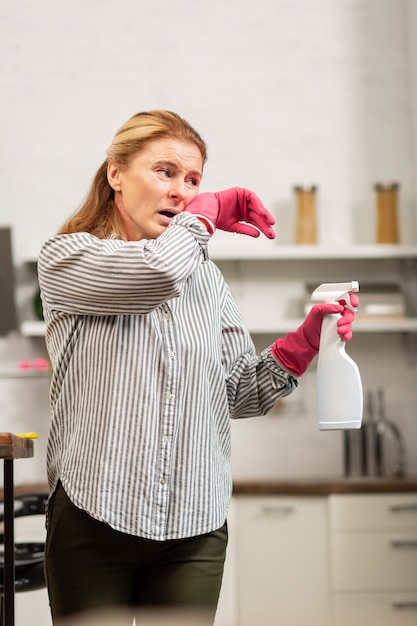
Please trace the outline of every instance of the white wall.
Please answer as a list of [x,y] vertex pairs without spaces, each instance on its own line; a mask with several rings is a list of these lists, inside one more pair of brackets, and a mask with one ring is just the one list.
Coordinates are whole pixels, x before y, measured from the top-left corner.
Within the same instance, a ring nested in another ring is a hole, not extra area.
[[[20,270],[20,311],[30,308],[31,286],[21,284],[28,272],[20,264],[27,258],[35,259],[42,241],[55,232],[63,220],[79,205],[117,127],[138,110],[161,107],[177,110],[201,132],[210,147],[203,188],[210,190],[236,185],[252,187],[277,216],[277,245],[293,242],[293,183],[315,181],[319,186],[320,241],[323,245],[374,241],[374,182],[380,179],[400,181],[401,242],[416,243],[417,51],[413,34],[417,32],[416,3],[411,0],[266,0],[243,2],[236,0],[138,2],[134,0],[43,0],[39,3],[21,0],[3,5],[0,22],[0,175],[0,224],[13,226],[15,258]],[[314,474],[341,471],[340,438],[317,433],[306,416],[312,399],[312,376],[307,375],[288,415],[233,424],[234,462],[236,476]],[[363,352],[359,355],[368,381],[387,384],[389,406],[411,442],[417,441],[414,408],[417,404],[414,367],[405,361],[401,337],[374,337],[361,341]],[[45,381],[0,380],[1,430],[37,430],[44,435],[48,424],[48,401]],[[4,368],[44,353],[43,340],[27,340],[16,335],[0,342],[0,366]],[[35,444],[38,458],[15,464],[17,481],[44,479],[44,437]]]
[[410,90],[410,106],[412,114],[412,124],[411,128],[413,140],[412,145],[412,158],[411,160],[413,169],[412,174],[414,182],[414,195],[417,196],[417,3],[413,0],[407,0],[406,5],[406,18],[408,30],[407,31],[406,41],[407,57],[409,61],[408,69]]
[[1,72],[0,223],[15,224],[14,240],[16,259],[36,258],[39,246],[80,203],[117,127],[136,111],[156,107],[172,108],[189,119],[209,142],[209,158],[205,180],[206,190],[238,185],[254,188],[278,217],[278,245],[291,238],[292,187],[295,182],[314,181],[320,186],[321,243],[373,241],[374,200],[372,186],[376,180],[397,179],[401,185],[401,237],[404,242],[416,240],[411,136],[410,91],[407,56],[407,26],[404,0],[260,0],[253,2],[226,0],[139,3],[134,0],[85,1],[81,0],[41,1],[22,0],[3,6],[0,23],[0,54]]

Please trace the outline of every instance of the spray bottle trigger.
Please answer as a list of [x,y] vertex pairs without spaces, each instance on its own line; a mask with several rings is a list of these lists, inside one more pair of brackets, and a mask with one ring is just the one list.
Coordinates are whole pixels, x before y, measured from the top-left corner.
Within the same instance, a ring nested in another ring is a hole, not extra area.
[[354,312],[358,309],[351,304],[350,296],[349,292],[346,292],[339,297],[337,299],[338,302],[343,301],[345,302],[344,307]]

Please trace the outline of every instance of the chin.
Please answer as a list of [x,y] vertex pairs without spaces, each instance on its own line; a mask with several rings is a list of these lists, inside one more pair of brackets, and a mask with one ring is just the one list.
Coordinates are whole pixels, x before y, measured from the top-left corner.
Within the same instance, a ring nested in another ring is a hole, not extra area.
[[162,235],[167,229],[168,226],[160,226],[156,228],[153,233],[149,238],[155,239]]

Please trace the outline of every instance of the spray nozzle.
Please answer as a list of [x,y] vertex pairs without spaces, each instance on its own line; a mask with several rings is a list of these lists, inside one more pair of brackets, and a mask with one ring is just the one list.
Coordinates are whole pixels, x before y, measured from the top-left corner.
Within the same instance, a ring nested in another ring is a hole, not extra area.
[[358,281],[350,281],[352,282],[340,283],[325,283],[316,288],[312,294],[311,299],[314,302],[338,302],[344,300],[346,308],[356,312],[356,310],[352,305],[350,299],[349,292],[353,292],[355,293],[359,291],[359,285]]

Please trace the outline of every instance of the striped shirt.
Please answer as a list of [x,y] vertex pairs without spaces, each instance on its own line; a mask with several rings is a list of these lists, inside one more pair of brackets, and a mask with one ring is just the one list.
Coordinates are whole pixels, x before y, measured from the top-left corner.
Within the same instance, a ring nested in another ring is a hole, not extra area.
[[259,357],[221,273],[208,256],[208,232],[195,217],[186,212],[177,215],[163,234],[155,240],[125,241],[114,239],[101,240],[87,233],[54,236],[42,246],[38,267],[46,324],[46,342],[53,370],[50,393],[51,421],[47,452],[48,481],[52,492],[59,479],[74,504],[116,530],[154,540],[177,539],[199,535],[219,528],[225,521],[231,494],[230,419],[265,414],[279,397],[289,394],[297,384],[293,377],[276,362],[269,347]]

